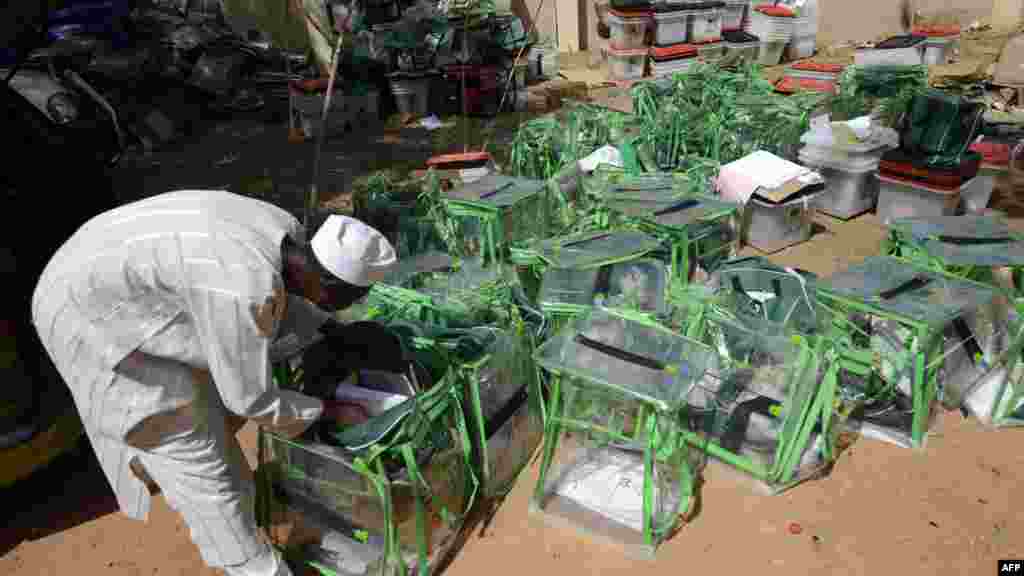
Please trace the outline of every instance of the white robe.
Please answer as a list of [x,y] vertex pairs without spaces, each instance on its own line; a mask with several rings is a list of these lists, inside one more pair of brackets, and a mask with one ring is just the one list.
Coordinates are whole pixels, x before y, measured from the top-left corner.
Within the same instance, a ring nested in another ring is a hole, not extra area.
[[[155,480],[174,485],[162,487],[171,506],[183,514],[206,562],[212,566],[242,565],[265,550],[238,501],[251,486],[237,466],[237,440],[225,438],[222,417],[209,411],[224,409],[287,435],[298,435],[318,418],[323,408],[319,400],[275,387],[271,374],[270,347],[282,324],[297,326],[322,321],[303,300],[284,297],[280,245],[286,235],[302,242],[303,230],[295,218],[271,204],[222,191],[185,191],[169,193],[127,205],[90,220],[56,252],[42,275],[33,296],[33,321],[47,350],[70,389],[95,452],[126,516],[145,520],[149,509],[149,492],[130,470],[130,461],[138,455]],[[211,472],[205,485],[191,484],[179,464]],[[209,395],[203,395],[195,383],[205,380]],[[176,461],[175,466],[161,466],[160,457]],[[171,362],[144,361],[154,356]]]

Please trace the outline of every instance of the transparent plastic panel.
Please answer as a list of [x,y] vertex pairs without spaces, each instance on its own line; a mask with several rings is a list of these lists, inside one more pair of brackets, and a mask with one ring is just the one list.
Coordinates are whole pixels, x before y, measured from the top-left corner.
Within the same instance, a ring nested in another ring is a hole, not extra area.
[[1024,266],[1024,245],[1002,219],[987,215],[963,215],[965,216],[935,217],[924,219],[905,219],[894,221],[889,227],[900,241],[913,244],[915,249],[923,247],[928,256],[937,259],[947,266]]
[[592,384],[609,388],[662,410],[676,409],[682,406],[690,389],[702,376],[713,354],[707,346],[675,334],[662,327],[631,319],[608,310],[596,309],[566,327],[538,349],[535,358],[541,366],[552,372],[584,379]]
[[541,257],[556,268],[569,268],[580,269],[626,258],[641,256],[660,247],[660,241],[650,235],[637,231],[624,230],[610,232],[606,231],[588,232],[546,240],[539,245]]
[[491,174],[475,182],[467,184],[445,193],[448,199],[497,208],[505,208],[513,206],[525,199],[540,196],[543,192],[545,185],[543,181],[518,178],[496,174]]
[[944,333],[943,352],[943,364],[940,376],[943,387],[942,403],[951,409],[960,407],[974,389],[994,380],[1000,387],[1009,377],[1014,365],[1020,362],[1021,350],[1019,315],[1005,299],[1001,297],[966,313],[951,324]]
[[887,257],[870,257],[865,260],[837,273],[827,280],[819,281],[819,287],[839,296],[862,302],[866,302],[882,311],[933,326],[941,326],[974,307],[992,300],[996,292],[981,285],[957,279],[911,265],[903,261]]
[[[693,479],[701,464],[700,454],[683,444],[678,429],[678,420],[670,414],[654,412],[650,407],[614,390],[594,387],[581,380],[560,379],[558,389],[557,411],[551,413],[548,428],[559,433],[545,440],[558,443],[550,449],[550,463],[542,469],[533,503],[549,520],[570,525],[588,534],[617,542],[639,555],[649,556],[661,542],[670,536],[692,504]],[[653,464],[649,470],[644,467],[647,456]]]
[[821,317],[822,313],[816,302],[816,277],[810,273],[782,268],[761,257],[752,257],[729,261],[723,264],[714,276],[713,282],[723,307],[744,321],[750,323],[769,323],[804,334],[814,334],[819,332],[825,319]]
[[711,440],[728,454],[721,457],[725,461],[769,484],[784,485],[813,475],[828,465],[826,443],[831,446],[833,435],[823,427],[821,416],[824,407],[832,408],[831,399],[823,398],[821,386],[825,375],[813,351],[791,338],[759,331],[734,321],[711,315],[705,325],[704,340],[718,351],[718,363],[708,370],[688,398],[690,428],[700,436]]
[[543,422],[540,414],[532,408],[525,393],[520,404],[511,404],[517,408],[505,419],[499,418],[493,421],[498,427],[492,431],[489,426],[486,447],[486,466],[481,479],[484,483],[484,494],[489,497],[499,495],[510,490],[521,472],[530,462],[543,437]]
[[[984,424],[994,427],[1024,426],[1024,363],[1016,349],[1011,348],[1005,362],[995,366],[984,372],[976,370],[979,375],[964,398],[963,407]],[[1021,334],[1020,315],[1016,312],[1011,312],[1009,322],[1014,339]]]
[[416,521],[417,497],[412,485],[401,477],[384,480],[371,471],[359,472],[349,455],[338,449],[304,439],[292,442],[261,430],[261,476],[268,480],[263,485],[269,492],[267,528],[274,544],[315,567],[350,575],[415,574],[419,563],[418,546],[421,540],[427,544],[427,567],[436,567],[456,542],[468,500],[469,479],[463,455],[458,448],[435,454],[419,469],[426,484],[420,491],[421,497],[428,489],[432,498],[421,498],[426,520],[420,533]]

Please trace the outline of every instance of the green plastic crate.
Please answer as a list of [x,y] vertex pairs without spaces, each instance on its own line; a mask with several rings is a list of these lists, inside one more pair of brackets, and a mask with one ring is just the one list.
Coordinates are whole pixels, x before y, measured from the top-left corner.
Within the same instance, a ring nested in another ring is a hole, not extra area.
[[700,452],[685,445],[677,415],[694,383],[700,378],[713,351],[697,342],[687,340],[658,325],[620,312],[596,310],[574,321],[536,351],[535,359],[551,376],[550,398],[546,412],[544,444],[540,475],[531,503],[531,512],[554,524],[574,526],[587,534],[618,543],[638,557],[651,558],[660,543],[672,534],[693,504],[695,478],[700,466]]

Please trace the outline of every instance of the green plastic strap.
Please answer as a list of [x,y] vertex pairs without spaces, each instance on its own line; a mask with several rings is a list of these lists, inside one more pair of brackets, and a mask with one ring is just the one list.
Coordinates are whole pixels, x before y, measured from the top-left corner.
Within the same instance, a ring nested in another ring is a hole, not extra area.
[[410,482],[412,486],[415,505],[416,538],[418,553],[418,576],[428,576],[430,572],[428,566],[428,544],[426,540],[426,514],[424,504],[425,494],[422,489],[426,484],[419,471],[411,444],[407,443],[401,446],[400,450],[409,474]]
[[656,432],[657,420],[655,416],[647,419],[647,435],[648,440],[644,454],[644,472],[642,506],[643,517],[642,526],[645,544],[651,547],[655,546],[654,531],[654,503],[655,499],[654,470],[655,453],[657,449],[656,440]]
[[799,450],[806,441],[805,436],[809,436],[813,421],[811,417],[816,390],[804,384],[808,371],[817,366],[810,349],[801,342],[797,365],[791,368],[792,373],[788,375],[788,381],[796,383],[796,393],[791,400],[796,404],[790,407],[782,427],[776,452],[776,457],[771,473],[773,481],[787,482],[791,479],[799,454]]
[[547,416],[544,425],[544,441],[542,449],[543,453],[537,485],[535,489],[534,500],[539,506],[544,503],[546,477],[553,460],[554,453],[561,436],[561,423],[558,417],[561,409],[561,376],[553,376],[550,381],[550,388],[548,401]]

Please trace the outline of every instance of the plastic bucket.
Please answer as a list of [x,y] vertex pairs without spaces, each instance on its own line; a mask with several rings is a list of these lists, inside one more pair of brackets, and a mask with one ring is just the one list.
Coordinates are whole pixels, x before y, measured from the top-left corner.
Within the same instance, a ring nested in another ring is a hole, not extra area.
[[399,113],[423,116],[429,112],[429,78],[420,78],[418,79],[395,79],[391,81],[391,89],[394,96]]

